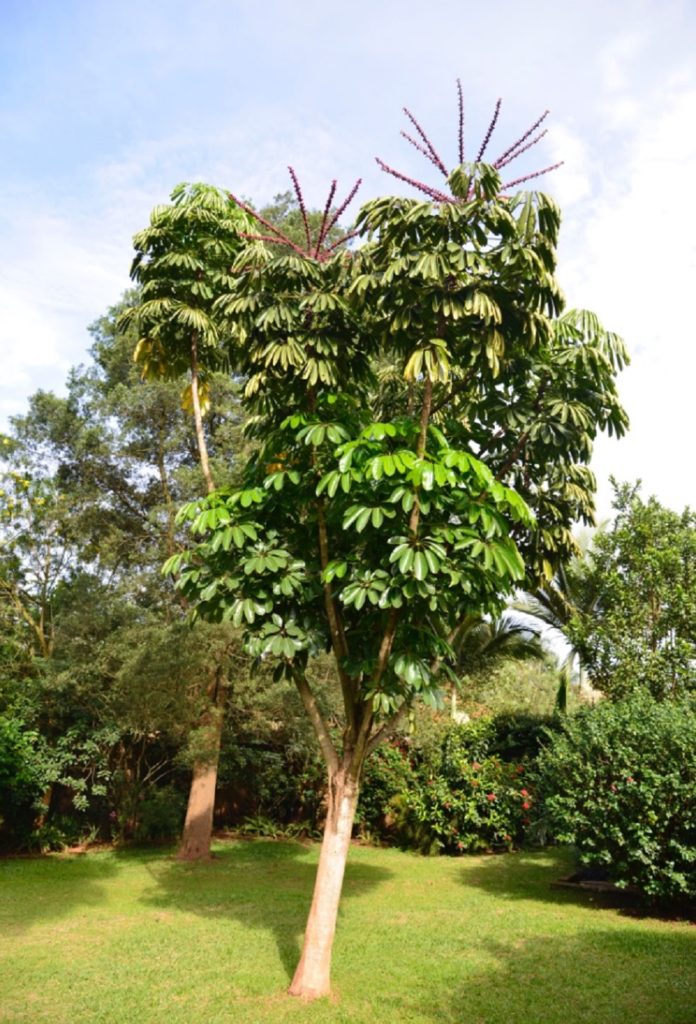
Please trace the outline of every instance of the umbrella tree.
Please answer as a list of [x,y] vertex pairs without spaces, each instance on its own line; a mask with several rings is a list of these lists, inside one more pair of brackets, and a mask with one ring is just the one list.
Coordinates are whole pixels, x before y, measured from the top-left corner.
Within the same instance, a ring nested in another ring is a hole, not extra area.
[[[217,304],[235,333],[236,370],[246,378],[245,400],[260,447],[241,488],[213,493],[181,510],[192,531],[193,547],[166,563],[184,593],[206,619],[229,619],[245,628],[248,646],[296,686],[315,730],[327,768],[328,792],[326,826],[302,956],[289,991],[310,998],[329,992],[331,953],[340,894],[363,764],[418,699],[437,703],[440,681],[456,656],[449,639],[464,613],[497,612],[513,587],[548,575],[572,547],[571,522],[592,517],[593,477],[586,465],[598,429],[622,433],[626,424],[613,381],[624,356],[620,341],[589,314],[562,314],[563,300],[554,276],[559,211],[549,198],[535,193],[503,197],[497,168],[478,163],[458,166],[448,179],[452,199],[380,198],[363,206],[357,224],[366,243],[355,252],[323,245],[322,231],[280,253],[256,243],[237,259],[231,289]],[[312,657],[328,648],[334,655],[344,714],[340,729],[324,719],[312,689]],[[384,384],[378,368],[386,362],[401,369]]]

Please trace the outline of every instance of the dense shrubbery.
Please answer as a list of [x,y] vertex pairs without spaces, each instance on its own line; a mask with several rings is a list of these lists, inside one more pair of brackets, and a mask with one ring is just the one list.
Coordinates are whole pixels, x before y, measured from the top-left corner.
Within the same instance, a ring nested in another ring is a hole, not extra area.
[[171,785],[156,787],[150,787],[145,793],[139,805],[137,823],[133,837],[139,842],[156,842],[176,839],[180,834],[186,810],[186,798],[185,793]]
[[36,803],[41,793],[43,780],[40,762],[36,752],[37,736],[23,728],[22,723],[12,718],[0,716],[0,848],[21,846],[26,843],[37,814]]
[[445,722],[425,746],[410,752],[405,746],[378,751],[366,769],[359,808],[359,822],[370,834],[427,852],[461,853],[467,851],[514,847],[522,841],[535,799],[529,776],[533,758],[537,754],[544,730],[551,720],[528,715],[507,714],[462,725]]
[[621,886],[634,886],[652,897],[696,896],[696,703],[692,700],[656,702],[646,693],[638,692],[617,703],[606,702],[567,718],[560,733],[539,756],[539,793],[549,828],[557,840],[576,845],[582,865],[603,866],[611,879]]

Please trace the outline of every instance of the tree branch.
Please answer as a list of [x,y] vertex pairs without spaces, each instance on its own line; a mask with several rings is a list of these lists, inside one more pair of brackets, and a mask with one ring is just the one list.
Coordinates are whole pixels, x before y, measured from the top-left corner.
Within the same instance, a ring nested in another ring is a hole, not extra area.
[[453,398],[467,387],[475,373],[475,368],[472,367],[462,379],[454,384],[448,394],[438,402],[434,404],[431,410],[431,416],[436,414],[441,409],[448,405]]
[[339,769],[339,759],[329,733],[328,728],[320,712],[316,699],[306,678],[302,673],[295,671],[292,676],[306,711],[315,730],[322,753],[327,767],[332,774]]
[[397,710],[373,735],[369,740],[366,747],[366,757],[370,755],[380,744],[391,736],[397,729],[410,709],[411,705],[411,701],[406,699]]

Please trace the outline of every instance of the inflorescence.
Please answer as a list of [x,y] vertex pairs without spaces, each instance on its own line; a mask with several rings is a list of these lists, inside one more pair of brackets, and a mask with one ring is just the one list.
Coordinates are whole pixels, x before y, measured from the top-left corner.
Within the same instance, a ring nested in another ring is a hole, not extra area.
[[[539,142],[548,133],[546,128],[535,134],[549,114],[547,109],[528,130],[491,163],[496,170],[502,169]],[[421,141],[404,131],[400,134],[424,156],[447,180],[451,174],[426,133],[409,109],[403,107],[404,112],[414,128]],[[436,202],[456,203],[461,201],[458,197],[448,194],[421,181],[412,178],[392,168],[379,158],[375,159],[383,171],[414,187]],[[465,161],[464,130],[464,105],[461,81],[457,78],[458,106],[458,161],[461,165]],[[498,122],[502,101],[498,99],[490,122],[476,157],[476,162],[482,161]],[[501,186],[501,193],[532,179],[539,177],[561,166],[563,161],[507,182]]]

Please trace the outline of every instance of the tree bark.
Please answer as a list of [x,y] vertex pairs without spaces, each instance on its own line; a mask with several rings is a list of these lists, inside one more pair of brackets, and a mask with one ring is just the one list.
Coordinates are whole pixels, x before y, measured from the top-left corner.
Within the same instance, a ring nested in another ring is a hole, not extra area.
[[197,339],[195,333],[191,340],[191,393],[195,427],[195,431],[201,468],[204,478],[208,495],[216,489],[209,464],[209,460],[200,401]]
[[[224,689],[221,685],[220,670],[219,666],[211,690],[211,706],[204,713],[201,720],[201,726],[205,732],[208,755],[204,760],[194,762],[192,780],[181,843],[177,858],[184,860],[199,860],[210,859],[214,808],[223,721]],[[216,489],[210,469],[200,402],[197,339],[194,332],[191,339],[191,392],[196,434],[200,463],[208,495]]]
[[302,954],[288,993],[308,1000],[328,995],[330,991],[330,980],[332,949],[345,868],[359,792],[358,779],[342,768],[335,772],[330,772],[328,810],[312,902],[305,934]]
[[201,725],[205,731],[205,739],[207,754],[205,758],[194,762],[192,779],[185,822],[180,847],[177,855],[180,860],[205,860],[211,857],[211,845],[216,788],[223,721],[223,700],[215,701],[205,715]]

